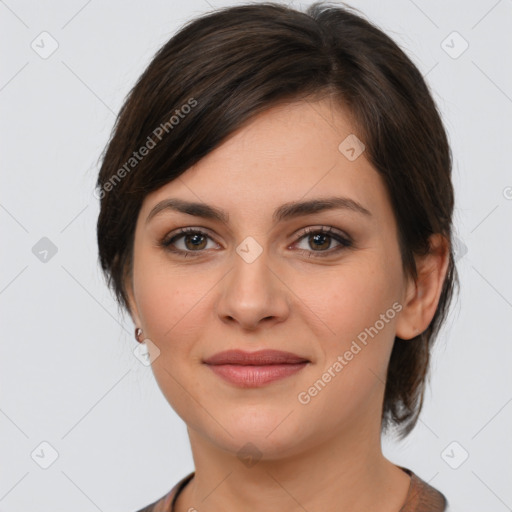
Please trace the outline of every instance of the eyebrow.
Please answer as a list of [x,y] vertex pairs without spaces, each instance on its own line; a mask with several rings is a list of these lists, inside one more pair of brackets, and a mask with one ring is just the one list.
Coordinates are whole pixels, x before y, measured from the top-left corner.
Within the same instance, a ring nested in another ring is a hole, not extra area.
[[[276,208],[273,214],[273,220],[275,223],[328,210],[339,209],[352,211],[368,217],[372,216],[371,212],[355,200],[345,197],[327,197],[298,202],[292,202],[286,203]],[[186,201],[181,199],[173,198],[168,198],[155,205],[146,219],[146,224],[154,217],[161,212],[171,210],[202,218],[220,221],[227,224],[229,220],[229,214],[223,210],[204,203]]]

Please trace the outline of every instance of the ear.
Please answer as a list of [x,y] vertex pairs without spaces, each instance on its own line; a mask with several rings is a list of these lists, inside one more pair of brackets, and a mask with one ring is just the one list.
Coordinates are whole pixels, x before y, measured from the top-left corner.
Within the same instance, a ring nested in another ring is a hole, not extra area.
[[437,233],[430,236],[430,251],[426,256],[415,257],[418,276],[416,280],[409,279],[407,285],[402,304],[403,308],[396,322],[396,336],[405,340],[412,339],[427,329],[435,313],[442,290],[448,267],[450,252],[449,241],[442,235]]
[[135,299],[132,280],[128,277],[125,281],[125,288],[126,296],[129,307],[129,312],[133,322],[135,326],[141,327],[141,322],[137,305]]

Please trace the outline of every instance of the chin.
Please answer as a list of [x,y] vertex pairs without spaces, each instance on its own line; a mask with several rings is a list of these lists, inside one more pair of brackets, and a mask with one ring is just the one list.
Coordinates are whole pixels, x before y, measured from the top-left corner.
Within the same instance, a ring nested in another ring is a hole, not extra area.
[[[231,413],[224,416],[227,428],[231,436],[222,429],[220,439],[217,434],[221,433],[217,429],[215,439],[211,439],[219,447],[243,457],[246,452],[255,457],[259,457],[263,460],[273,460],[293,455],[303,449],[307,434],[304,430],[304,423],[300,426],[300,419],[296,411],[292,413],[293,407],[265,408],[260,405],[259,407],[238,407]],[[214,433],[210,433],[209,437]]]

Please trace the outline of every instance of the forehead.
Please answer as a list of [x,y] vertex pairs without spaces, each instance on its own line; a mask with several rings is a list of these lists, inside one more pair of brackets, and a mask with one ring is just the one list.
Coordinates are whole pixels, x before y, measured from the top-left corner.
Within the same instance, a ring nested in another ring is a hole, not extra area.
[[349,197],[381,216],[391,213],[386,189],[380,176],[366,159],[364,151],[354,159],[364,146],[357,145],[358,138],[348,113],[340,106],[326,99],[317,101],[303,101],[276,106],[253,117],[215,149],[180,176],[146,197],[140,216],[146,216],[157,203],[170,197],[178,197],[189,201],[204,202],[230,212],[230,217],[271,215],[275,208],[285,203],[335,195]]

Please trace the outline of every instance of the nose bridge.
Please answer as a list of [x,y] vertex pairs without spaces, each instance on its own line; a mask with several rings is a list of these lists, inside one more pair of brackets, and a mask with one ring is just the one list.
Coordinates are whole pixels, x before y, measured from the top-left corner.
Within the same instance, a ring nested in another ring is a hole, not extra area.
[[288,315],[288,307],[285,288],[275,274],[269,256],[268,250],[260,245],[253,237],[247,237],[237,247],[232,259],[232,269],[224,283],[222,293],[218,305],[218,314],[224,320],[236,321],[246,328],[255,328],[261,320],[267,320],[281,321]]

